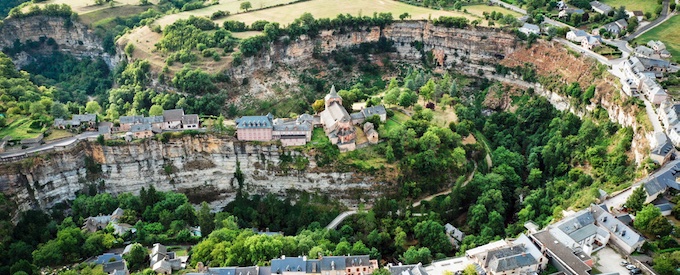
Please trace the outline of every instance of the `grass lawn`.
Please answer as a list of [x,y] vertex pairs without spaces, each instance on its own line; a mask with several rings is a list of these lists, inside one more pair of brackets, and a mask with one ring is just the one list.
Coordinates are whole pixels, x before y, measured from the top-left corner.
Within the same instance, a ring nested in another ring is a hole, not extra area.
[[680,62],[680,35],[678,35],[678,30],[680,30],[680,16],[676,15],[660,25],[646,32],[640,36],[635,40],[639,44],[645,44],[651,40],[660,40],[665,43],[667,49],[672,55],[672,59],[676,62]]
[[[70,5],[73,11],[79,14],[84,14],[96,11],[103,10],[107,11],[112,10],[111,5],[112,4],[96,5],[94,0],[49,0],[42,2],[38,5],[55,4],[66,4]],[[139,0],[114,0],[113,3],[115,7],[128,5],[133,6],[138,6],[140,2]],[[150,0],[149,2],[152,4],[157,4],[160,0]],[[144,10],[148,9],[151,6],[145,6]]]
[[154,6],[122,5],[124,6],[119,6],[111,7],[106,9],[102,9],[87,13],[79,16],[80,20],[85,24],[90,26],[99,25],[103,26],[113,21],[114,18],[119,17],[125,17],[130,16],[135,14],[139,14]]
[[628,11],[634,11],[638,10],[643,11],[643,13],[649,12],[654,14],[655,8],[659,5],[656,0],[600,0],[600,2],[604,3],[610,6],[615,9],[623,5]]
[[[172,14],[164,17],[156,21],[157,24],[163,26],[171,24],[179,19],[185,19],[192,15],[197,16],[208,16],[208,17],[217,11],[228,11],[231,15],[236,14],[239,12],[243,12],[240,8],[240,4],[244,1],[236,0],[220,0],[218,5],[212,5],[204,8]],[[252,4],[253,9],[258,9],[292,2],[294,0],[252,0],[248,1]]]
[[504,7],[493,5],[495,6],[491,6],[484,4],[478,4],[476,5],[472,5],[464,6],[463,5],[462,10],[466,10],[470,13],[479,16],[483,16],[483,13],[486,12],[490,14],[494,11],[512,15],[518,18],[522,16],[522,14],[503,8]]
[[375,12],[391,12],[397,20],[399,15],[407,12],[412,15],[412,19],[419,19],[436,18],[440,16],[461,16],[473,20],[478,19],[475,16],[455,11],[443,11],[414,6],[395,1],[385,0],[345,0],[341,1],[333,0],[312,0],[263,10],[233,15],[217,21],[220,22],[228,20],[242,21],[248,24],[258,20],[264,20],[278,22],[284,25],[291,23],[294,19],[299,18],[304,12],[310,12],[316,18],[334,18],[341,13],[356,16],[360,14],[370,16]]
[[30,138],[34,138],[40,135],[40,133],[32,133],[28,131],[37,131],[30,128],[31,120],[28,118],[21,118],[14,121],[5,127],[0,130],[0,138],[4,138],[6,136],[11,136],[15,140],[20,140]]
[[65,130],[62,130],[54,129],[49,136],[45,137],[44,140],[45,141],[57,140],[58,139],[71,137],[74,135],[70,132]]

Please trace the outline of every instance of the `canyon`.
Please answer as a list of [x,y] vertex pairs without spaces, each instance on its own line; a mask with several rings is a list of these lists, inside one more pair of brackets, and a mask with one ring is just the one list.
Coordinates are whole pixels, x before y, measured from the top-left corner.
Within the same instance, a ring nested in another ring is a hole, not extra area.
[[[162,191],[175,190],[193,197],[227,202],[234,199],[240,188],[234,174],[239,168],[245,176],[241,190],[253,194],[273,193],[283,195],[303,191],[325,194],[352,207],[384,194],[392,184],[374,176],[350,171],[334,171],[317,167],[313,156],[283,148],[275,144],[242,142],[229,138],[206,135],[186,136],[166,142],[150,139],[119,146],[104,146],[92,141],[78,143],[70,148],[20,160],[0,163],[0,190],[23,210],[35,208],[47,209],[70,199],[94,186],[102,192],[117,194],[125,192],[137,193],[141,188],[151,185]],[[284,82],[295,84],[298,80],[288,75],[308,67],[315,51],[328,54],[341,49],[354,47],[362,43],[376,43],[382,38],[393,41],[396,51],[386,54],[391,60],[416,65],[430,54],[435,64],[435,70],[446,70],[454,68],[465,74],[476,75],[481,71],[489,75],[494,71],[494,66],[525,47],[513,34],[496,29],[477,27],[462,29],[440,27],[426,21],[399,21],[383,28],[373,27],[354,32],[324,31],[315,39],[304,36],[288,43],[276,42],[257,56],[245,58],[241,65],[230,68],[224,73],[232,78],[231,83],[244,83],[244,78],[249,80],[236,97],[246,95],[262,98],[274,96],[272,84]],[[115,54],[105,53],[101,40],[83,24],[74,21],[72,26],[65,25],[63,18],[36,16],[27,18],[5,20],[0,29],[0,48],[13,46],[14,41],[39,41],[42,37],[55,39],[58,50],[80,57],[101,57],[112,67],[125,59],[120,46]],[[625,109],[603,96],[585,110],[575,107],[567,97],[533,84],[527,84],[533,86],[538,94],[547,97],[556,108],[573,112],[581,116],[599,106],[607,110],[611,120],[636,129],[633,148],[644,148],[646,143],[645,132],[636,122],[636,109]],[[278,169],[282,154],[291,154],[305,157],[311,162],[304,171]],[[29,54],[21,53],[12,58],[19,68],[32,60]],[[502,82],[517,82],[517,76],[495,77]],[[639,163],[644,154],[636,153],[635,158]]]

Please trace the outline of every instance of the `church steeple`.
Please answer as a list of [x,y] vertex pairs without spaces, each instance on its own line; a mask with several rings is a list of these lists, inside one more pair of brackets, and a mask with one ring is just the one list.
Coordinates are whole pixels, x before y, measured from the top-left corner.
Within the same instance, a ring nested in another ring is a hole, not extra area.
[[341,106],[342,104],[342,99],[337,93],[334,85],[333,84],[330,91],[325,97],[325,106],[327,107],[331,105],[331,103],[336,102],[338,102]]

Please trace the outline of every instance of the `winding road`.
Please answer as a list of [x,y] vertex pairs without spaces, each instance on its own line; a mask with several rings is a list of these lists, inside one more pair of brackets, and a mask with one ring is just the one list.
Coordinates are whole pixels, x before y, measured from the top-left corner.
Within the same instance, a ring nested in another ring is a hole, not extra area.
[[51,142],[46,143],[38,146],[20,150],[3,153],[0,153],[0,159],[4,158],[8,158],[19,157],[24,155],[52,149],[57,146],[65,146],[70,145],[77,141],[99,136],[98,132],[85,132],[78,135],[71,137]]

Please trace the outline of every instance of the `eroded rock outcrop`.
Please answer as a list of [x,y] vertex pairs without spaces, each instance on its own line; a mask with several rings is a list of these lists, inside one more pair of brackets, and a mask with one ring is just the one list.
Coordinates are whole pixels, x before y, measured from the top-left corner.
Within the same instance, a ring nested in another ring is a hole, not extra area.
[[6,194],[24,210],[36,207],[46,209],[62,201],[75,198],[76,193],[86,190],[93,184],[103,192],[115,194],[126,192],[138,193],[141,188],[151,185],[162,191],[175,190],[199,199],[231,201],[239,189],[239,184],[234,175],[237,168],[241,170],[244,176],[242,190],[251,194],[262,194],[273,193],[282,196],[293,190],[325,194],[342,201],[349,206],[355,206],[360,198],[369,198],[379,193],[380,186],[386,185],[373,177],[364,175],[359,176],[353,172],[329,172],[317,168],[313,157],[304,156],[310,160],[309,168],[301,172],[293,169],[286,171],[279,168],[280,158],[282,153],[299,155],[303,153],[287,150],[276,145],[254,144],[207,135],[193,137],[187,136],[164,143],[156,140],[147,140],[122,146],[103,146],[93,142],[82,142],[67,151],[47,154],[16,162],[0,164],[0,191]]
[[[28,51],[30,54],[25,51],[12,57],[16,66],[21,67],[35,60],[32,54],[48,54],[56,48],[59,51],[70,54],[77,57],[87,57],[94,58],[101,57],[109,66],[112,69],[123,57],[121,53],[111,54],[106,52],[103,46],[103,40],[97,36],[88,27],[81,23],[67,18],[47,16],[32,16],[23,18],[11,18],[3,21],[0,27],[0,49],[14,47],[17,42],[26,45],[27,41],[38,42],[42,42],[39,48],[32,48]],[[54,39],[54,43],[47,40]]]

